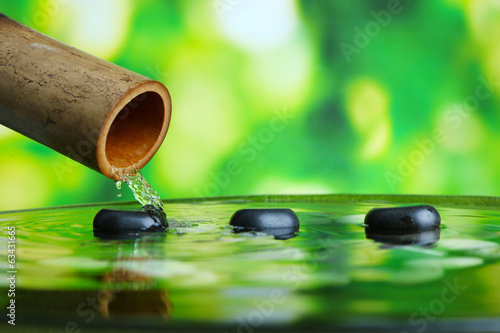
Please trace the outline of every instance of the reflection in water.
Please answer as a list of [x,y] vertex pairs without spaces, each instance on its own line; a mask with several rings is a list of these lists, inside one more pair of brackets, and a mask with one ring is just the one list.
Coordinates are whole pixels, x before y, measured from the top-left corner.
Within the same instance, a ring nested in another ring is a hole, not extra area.
[[55,287],[51,290],[27,288],[19,288],[16,292],[18,320],[18,324],[28,324],[36,320],[44,325],[58,323],[52,331],[56,332],[64,331],[67,322],[77,331],[93,325],[100,325],[109,321],[125,323],[143,318],[150,320],[155,319],[168,320],[173,307],[168,295],[168,291],[163,287],[152,277],[137,271],[123,268],[131,263],[140,262],[146,272],[151,258],[158,257],[165,235],[143,235],[134,239],[116,241],[111,248],[114,253],[114,260],[108,262],[107,269],[100,274],[90,277],[98,282],[100,289],[85,289],[85,284],[76,284],[70,289]]
[[[130,270],[123,268],[130,262],[136,262],[140,261],[143,267],[147,270],[148,262],[152,257],[157,257],[159,250],[159,244],[164,243],[165,233],[155,234],[151,235],[139,234],[134,239],[132,234],[127,235],[123,234],[119,236],[122,240],[125,236],[129,241],[121,241],[117,242],[117,255],[116,262],[112,265],[116,268],[103,275],[102,279],[105,284],[105,288],[102,292],[103,296],[99,300],[99,311],[103,317],[113,319],[119,319],[127,317],[128,315],[139,316],[160,316],[168,320],[173,306],[166,294],[169,291],[158,290],[157,282],[151,277],[136,271]],[[133,243],[129,240],[133,238]]]
[[273,228],[268,228],[255,230],[246,228],[238,227],[233,227],[234,232],[237,233],[250,233],[259,232],[267,234],[274,236],[275,239],[280,240],[285,240],[296,237],[300,227]]
[[379,229],[369,227],[365,227],[365,232],[366,238],[374,240],[378,242],[385,243],[391,245],[408,245],[429,247],[439,241],[441,232],[440,227],[432,230],[418,231],[411,231]]

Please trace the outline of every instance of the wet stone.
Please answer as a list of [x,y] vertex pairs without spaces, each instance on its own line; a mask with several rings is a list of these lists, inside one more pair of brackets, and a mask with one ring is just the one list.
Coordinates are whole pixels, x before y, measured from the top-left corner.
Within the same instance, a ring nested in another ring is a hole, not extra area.
[[146,231],[151,232],[166,230],[167,226],[164,219],[151,211],[124,211],[104,209],[98,212],[94,218],[93,224],[94,230],[110,232]]
[[252,230],[264,232],[275,236],[276,239],[287,239],[295,236],[295,233],[299,230],[300,222],[294,211],[290,209],[241,209],[234,213],[230,220],[230,225],[237,227],[235,231],[247,231]]
[[367,226],[379,230],[429,230],[439,227],[441,220],[440,216],[437,210],[431,205],[424,204],[422,205],[417,205],[388,208],[375,208],[371,210],[366,214],[364,222]]

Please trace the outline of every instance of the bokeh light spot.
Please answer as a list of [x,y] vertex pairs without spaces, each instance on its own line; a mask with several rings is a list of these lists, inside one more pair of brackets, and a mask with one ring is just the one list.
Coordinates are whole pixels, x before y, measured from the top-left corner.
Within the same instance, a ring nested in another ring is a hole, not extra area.
[[53,6],[60,6],[61,17],[65,17],[66,20],[70,20],[71,24],[65,25],[66,28],[62,31],[57,25],[57,20],[50,21],[49,25],[54,25],[52,30],[59,30],[57,34],[62,36],[70,44],[89,53],[108,60],[111,60],[118,55],[126,40],[132,9],[129,1],[117,0],[108,0],[104,1],[96,0],[87,0],[85,1],[70,1],[63,5],[55,4]]
[[389,98],[388,94],[382,86],[377,82],[368,78],[360,78],[351,83],[347,90],[347,109],[349,118],[353,127],[362,138],[363,144],[360,150],[361,159],[372,159],[380,156],[385,152],[389,145],[391,140],[391,123],[389,113]]
[[296,5],[294,1],[286,0],[252,0],[250,1],[233,1],[236,4],[222,14],[219,14],[219,22],[224,34],[229,40],[251,52],[261,52],[276,48],[293,37],[298,25],[298,18]]

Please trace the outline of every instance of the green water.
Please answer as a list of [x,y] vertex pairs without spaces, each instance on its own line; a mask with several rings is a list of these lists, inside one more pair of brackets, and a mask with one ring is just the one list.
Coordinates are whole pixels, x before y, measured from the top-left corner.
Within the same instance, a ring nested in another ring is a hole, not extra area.
[[[139,327],[146,330],[190,329],[194,327],[224,332],[256,332],[287,327],[310,331],[326,328],[346,328],[362,332],[381,327],[385,331],[405,332],[436,331],[473,332],[472,327],[481,327],[484,332],[499,328],[500,311],[500,198],[374,196],[275,196],[271,197],[242,197],[196,200],[171,200],[165,205],[170,228],[166,233],[131,235],[126,239],[101,239],[93,235],[92,218],[102,208],[137,210],[137,202],[121,205],[107,204],[0,213],[1,241],[6,255],[7,226],[15,226],[18,276],[16,297],[19,323],[28,322],[59,333],[70,319],[84,332],[95,328],[122,327],[122,331]],[[364,214],[373,207],[416,202],[432,203],[441,213],[443,226],[432,246],[405,246],[377,242],[366,237],[363,221]],[[231,216],[237,209],[287,207],[297,212],[301,225],[297,236],[284,241],[260,232],[235,233],[228,224]],[[7,255],[0,262],[0,282],[6,287]],[[0,299],[6,305],[8,294],[1,292]]]

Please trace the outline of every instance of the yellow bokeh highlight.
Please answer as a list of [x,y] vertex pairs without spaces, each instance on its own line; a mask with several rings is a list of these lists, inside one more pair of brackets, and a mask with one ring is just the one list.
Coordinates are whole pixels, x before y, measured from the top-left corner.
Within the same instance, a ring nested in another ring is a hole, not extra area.
[[447,150],[462,154],[474,152],[483,145],[485,134],[483,121],[479,118],[478,113],[479,111],[475,109],[469,109],[461,104],[457,104],[452,107],[447,108],[438,119],[436,128],[441,129],[445,138],[440,146]]
[[479,1],[473,0],[469,0],[465,2],[465,13],[468,23],[470,31],[475,40],[480,44],[486,47],[490,45],[498,45],[500,42],[499,40],[491,37],[500,35],[500,1],[496,0],[485,0]]
[[363,142],[360,151],[360,157],[367,160],[376,158],[382,156],[387,150],[391,141],[392,135],[392,130],[391,121],[389,113],[389,96],[385,89],[377,82],[369,78],[361,78],[354,81],[348,86],[346,96],[347,100],[346,105],[348,117],[353,127],[360,136]]
[[[274,106],[281,106],[290,108],[294,108],[299,112],[304,113],[307,109],[305,104],[309,96],[311,84],[313,63],[312,56],[313,58],[312,49],[304,39],[298,38],[283,46],[282,48],[271,53],[253,55],[249,60],[248,64],[244,70],[244,81],[249,93],[257,99],[270,103]],[[257,115],[262,110],[256,110]]]
[[44,4],[40,4],[35,15],[42,15],[41,8],[51,8],[51,11],[46,10],[45,15],[48,17],[46,27],[42,25],[40,30],[75,47],[91,54],[110,61],[114,59],[121,51],[127,37],[133,8],[130,1],[122,0],[109,0],[103,1],[99,0],[71,1],[46,0]]
[[252,192],[258,194],[291,194],[289,195],[298,194],[328,194],[335,193],[334,189],[320,180],[310,180],[306,179],[302,180],[291,179],[285,178],[280,175],[275,175],[273,176],[268,176],[264,178],[256,184]]
[[[491,0],[477,1],[467,0],[465,8],[465,14],[474,43],[475,41],[476,51],[480,58],[485,78],[496,83],[500,81],[500,39],[491,37],[500,35],[500,1],[496,0]],[[497,90],[492,92],[498,99],[499,95]]]
[[[162,179],[171,187],[177,190],[186,191],[192,195],[191,189],[202,184],[208,179],[207,170],[213,169],[219,160],[242,140],[242,129],[246,123],[241,121],[240,105],[231,93],[230,87],[223,82],[216,79],[210,74],[211,68],[204,68],[195,58],[192,62],[180,62],[172,76],[177,91],[171,90],[172,95],[176,97],[173,101],[172,123],[165,143],[158,155],[158,159],[164,168],[168,165],[168,171],[161,174]],[[198,63],[199,67],[192,65]]]
[[50,190],[50,181],[40,170],[44,168],[39,159],[29,157],[28,155],[11,155],[9,159],[3,151],[2,163],[0,163],[0,175],[4,175],[0,184],[0,193],[2,193],[2,200],[0,200],[0,211],[41,207],[47,204],[50,198],[48,194]]

